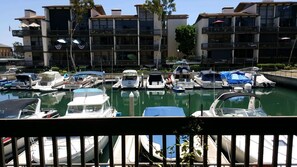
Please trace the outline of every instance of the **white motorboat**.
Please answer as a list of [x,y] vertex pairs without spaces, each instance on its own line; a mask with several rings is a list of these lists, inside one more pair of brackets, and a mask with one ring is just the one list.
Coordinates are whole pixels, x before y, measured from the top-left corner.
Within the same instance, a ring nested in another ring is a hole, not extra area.
[[253,87],[259,87],[266,88],[275,87],[276,84],[277,83],[268,79],[262,74],[261,75],[260,68],[256,67],[249,67],[247,68],[240,69],[240,70],[245,72],[245,76],[252,80],[252,83]]
[[[59,117],[59,114],[57,110],[50,109],[48,110],[41,110],[41,99],[39,98],[24,98],[20,99],[13,99],[5,100],[0,102],[0,119],[33,119],[50,118],[54,118]],[[10,159],[12,156],[12,148],[11,137],[2,137],[2,141],[4,146],[4,155],[6,160]],[[24,140],[24,138],[18,138],[17,141],[17,149],[21,152],[25,145]],[[34,140],[34,138],[31,139]]]
[[234,87],[242,87],[242,88],[247,84],[252,84],[252,80],[249,78],[245,76],[245,72],[237,70],[233,71],[221,71],[220,73],[223,83],[225,86]]
[[198,74],[194,76],[194,81],[199,84],[202,88],[223,88],[223,82],[220,74],[212,70],[203,70],[198,73]]
[[[192,115],[195,116],[224,117],[266,117],[267,115],[264,111],[261,104],[260,98],[256,94],[252,93],[242,92],[243,89],[237,89],[237,91],[233,91],[225,92],[219,95],[218,96],[211,105],[209,110],[204,110],[201,115],[201,111],[194,112]],[[272,161],[273,142],[274,138],[270,135],[264,135],[264,148],[263,161],[264,165],[271,165]],[[251,135],[250,140],[250,157],[249,161],[252,163],[256,163],[258,158],[259,140],[259,135]],[[278,149],[278,164],[286,164],[287,135],[280,135],[279,138],[280,143]],[[239,135],[236,138],[236,160],[239,162],[244,162],[245,146],[245,136]],[[227,152],[231,152],[231,136],[225,134],[222,138],[222,145],[223,149]],[[292,159],[292,163],[297,163],[297,144],[296,146],[297,139],[294,135]],[[211,136],[215,139],[216,139],[216,136]]]
[[159,71],[151,71],[146,80],[146,88],[149,89],[164,89],[166,84],[166,81],[163,76],[161,72]]
[[47,71],[40,74],[41,78],[41,79],[35,86],[31,87],[36,90],[43,91],[55,91],[63,87],[64,81],[65,78],[57,71],[53,71],[49,70],[51,71]]
[[122,78],[120,80],[121,85],[120,83],[121,90],[122,89],[138,89],[140,85],[140,78],[136,70],[124,70],[122,73]]
[[[83,88],[81,89],[75,89],[73,92],[74,96],[72,101],[68,103],[68,107],[65,115],[59,118],[67,119],[82,118],[97,118],[116,117],[117,111],[110,105],[109,98],[110,98],[103,90],[96,88]],[[81,156],[80,136],[72,136],[71,139],[71,158],[73,163],[77,163],[81,161]],[[60,137],[57,139],[58,151],[58,161],[61,163],[67,163],[67,152],[66,141],[65,137]],[[93,136],[85,136],[85,158],[86,162],[91,161],[94,157],[94,140]],[[45,163],[49,164],[53,163],[53,149],[52,142],[51,138],[43,138],[44,142],[44,147]],[[34,162],[40,162],[39,147],[38,142],[31,147],[32,153],[32,158]],[[108,142],[108,136],[98,136],[99,151],[104,149]]]
[[98,84],[99,78],[103,77],[104,76],[104,72],[94,71],[80,71],[82,72],[78,72],[71,76],[64,82],[63,89],[68,90],[72,90],[82,88],[88,88],[93,87]]
[[[177,140],[175,135],[166,135],[166,151],[162,151],[163,148],[162,135],[154,135],[152,136],[153,140],[152,142],[153,148],[153,157],[161,161],[162,161],[166,153],[166,160],[169,161],[175,161],[176,159],[176,152],[175,154],[176,146],[176,140]],[[145,117],[185,117],[185,114],[183,109],[179,107],[171,106],[160,106],[156,107],[147,107],[144,111],[142,116]],[[200,161],[202,161],[202,148],[200,144],[199,143],[201,142],[199,137],[195,135],[194,142],[194,156],[195,160]],[[180,156],[181,158],[190,150],[184,149],[186,150],[182,149],[182,146],[188,143],[189,137],[185,135],[182,135],[179,140],[180,140]],[[142,147],[147,151],[145,152],[149,152],[149,136],[147,135],[140,135],[140,140]]]
[[195,83],[191,76],[191,72],[189,64],[184,60],[177,63],[177,66],[173,72],[171,76],[170,74],[169,80],[172,84],[172,87],[179,86],[183,87],[185,89],[194,89],[195,85]]
[[10,89],[24,89],[29,90],[27,89],[32,89],[32,87],[36,85],[41,79],[37,74],[33,73],[20,73],[16,74],[16,80],[13,81],[9,84],[7,84],[4,86]]

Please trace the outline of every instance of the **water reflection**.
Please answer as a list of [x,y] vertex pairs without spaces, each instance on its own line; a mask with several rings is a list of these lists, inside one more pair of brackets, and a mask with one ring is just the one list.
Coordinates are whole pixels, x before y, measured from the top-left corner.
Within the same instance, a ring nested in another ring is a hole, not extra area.
[[[124,116],[129,116],[129,96],[132,92],[134,96],[134,112],[135,116],[141,116],[145,107],[158,106],[175,106],[182,107],[187,115],[189,115],[198,110],[204,109],[208,109],[217,95],[222,91],[229,91],[227,90],[212,89],[187,91],[182,93],[177,93],[170,90],[113,90],[109,87],[106,87],[106,93],[111,97],[111,104]],[[297,95],[296,97],[297,90],[288,89],[279,87],[274,88],[258,88],[253,90],[261,99],[263,108],[268,115],[277,116],[297,116]],[[31,91],[9,91],[0,91],[0,101],[8,99],[24,98],[29,97],[40,97],[42,101],[42,108],[53,108],[58,110],[62,116],[65,112],[67,107],[67,103],[72,99],[72,92],[67,91],[46,93]]]

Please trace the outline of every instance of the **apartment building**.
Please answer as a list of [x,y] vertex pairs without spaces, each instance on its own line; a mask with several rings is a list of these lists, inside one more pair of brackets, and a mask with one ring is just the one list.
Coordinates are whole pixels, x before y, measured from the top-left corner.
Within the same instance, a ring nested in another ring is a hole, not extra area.
[[[62,5],[44,6],[44,16],[37,16],[35,12],[31,10],[25,10],[25,17],[15,18],[21,22],[21,30],[13,30],[13,36],[17,36],[23,38],[25,57],[26,62],[33,65],[52,66],[60,66],[64,67],[75,64],[77,66],[82,65],[96,67],[101,66],[118,66],[122,67],[135,66],[152,66],[161,65],[166,62],[167,56],[177,56],[177,44],[175,40],[175,28],[181,25],[187,25],[187,21],[188,15],[171,15],[167,17],[166,28],[161,31],[161,24],[157,16],[144,9],[142,4],[135,5],[136,11],[136,15],[123,15],[121,9],[112,9],[111,14],[107,15],[102,5],[97,5],[86,14],[79,25],[72,21],[75,16],[72,12],[71,5]],[[162,35],[161,45],[158,44]],[[159,46],[161,46],[161,55],[159,52]]]
[[297,2],[275,2],[272,0],[264,0],[261,2],[245,2],[239,3],[237,7],[223,7],[221,13],[200,13],[194,25],[195,25],[197,33],[197,42],[196,53],[203,63],[209,63],[213,64],[222,63],[232,64],[253,65],[257,63],[292,63],[297,61],[297,50],[295,46],[297,30],[296,24],[297,14]]
[[11,57],[13,52],[12,53],[12,48],[11,47],[0,43],[0,57],[3,58]]

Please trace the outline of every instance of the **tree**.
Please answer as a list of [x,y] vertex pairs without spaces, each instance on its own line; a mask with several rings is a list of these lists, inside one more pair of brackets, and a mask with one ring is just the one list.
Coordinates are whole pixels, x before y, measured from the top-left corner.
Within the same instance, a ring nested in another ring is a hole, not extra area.
[[76,73],[76,67],[75,62],[73,58],[73,53],[72,49],[73,43],[73,36],[75,31],[77,27],[82,21],[85,15],[95,6],[94,4],[94,0],[70,0],[71,8],[70,25],[69,29],[70,37],[70,57],[75,71]]
[[14,56],[18,57],[19,58],[23,57],[23,47],[22,43],[16,41],[16,42],[13,43],[13,48]]
[[175,40],[179,43],[178,48],[178,50],[187,55],[191,55],[194,48],[195,48],[196,42],[196,31],[194,26],[188,25],[184,25],[177,27],[177,29],[175,31],[176,35]]
[[[176,11],[176,5],[174,2],[174,0],[146,0],[144,6],[145,9],[157,15],[158,16],[158,20],[161,21],[161,26],[159,42],[158,53],[158,58],[161,54],[161,44],[163,33],[163,29],[165,29],[167,16],[173,14],[171,13]],[[158,66],[158,59],[157,61],[157,68]]]

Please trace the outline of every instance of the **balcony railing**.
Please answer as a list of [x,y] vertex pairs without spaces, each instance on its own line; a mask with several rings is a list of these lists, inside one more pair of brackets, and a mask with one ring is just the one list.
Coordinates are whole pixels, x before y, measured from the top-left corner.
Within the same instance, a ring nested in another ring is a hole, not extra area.
[[113,35],[113,29],[104,29],[100,30],[92,29],[94,30],[90,30],[90,34],[93,35]]
[[116,45],[115,49],[116,47],[116,50],[137,50],[138,49],[138,45],[136,44],[134,45]]
[[[132,117],[103,118],[97,119],[70,119],[56,118],[43,120],[43,119],[18,120],[12,119],[0,120],[0,126],[3,127],[0,132],[0,136],[12,136],[13,164],[9,165],[20,166],[22,165],[30,167],[35,165],[44,166],[48,165],[43,161],[39,164],[31,162],[30,143],[29,137],[37,136],[39,141],[42,141],[42,137],[52,137],[53,141],[53,155],[54,162],[50,165],[59,166],[70,166],[74,165],[69,159],[66,164],[62,164],[57,161],[58,146],[56,142],[57,137],[64,136],[69,139],[72,136],[79,136],[82,138],[85,136],[94,136],[94,141],[98,140],[97,136],[108,136],[109,141],[107,146],[109,150],[107,157],[110,160],[106,163],[99,163],[99,156],[95,156],[95,159],[90,163],[84,162],[85,154],[80,154],[82,161],[75,165],[84,166],[97,166],[102,165],[115,166],[115,159],[113,151],[113,136],[121,136],[124,144],[126,135],[131,135],[135,137],[134,153],[135,162],[126,162],[126,151],[121,151],[122,162],[120,162],[122,166],[131,165],[138,167],[143,164],[150,165],[155,165],[157,164],[165,166],[170,165],[182,166],[181,159],[177,158],[176,162],[167,162],[165,156],[162,162],[141,162],[139,156],[140,154],[139,135],[163,135],[163,142],[166,142],[166,135],[187,135],[191,136],[198,135],[202,135],[206,139],[210,135],[217,135],[217,150],[212,153],[216,155],[216,164],[209,164],[208,160],[208,141],[203,139],[203,161],[198,163],[191,160],[187,163],[191,166],[197,164],[205,166],[211,165],[218,166],[258,166],[260,167],[265,165],[272,166],[297,166],[292,163],[293,143],[293,139],[296,138],[297,130],[296,124],[297,120],[297,116],[283,117],[270,116],[268,117],[197,117],[180,117],[168,118],[164,117],[156,118]],[[259,142],[258,146],[259,154],[256,162],[251,164],[249,156],[250,148],[245,146],[244,155],[244,163],[236,163],[236,136],[245,134],[245,145],[249,147],[251,135],[259,135]],[[264,137],[267,135],[273,135],[273,147],[270,159],[271,163],[267,164],[263,164],[263,159]],[[231,159],[229,159],[230,164],[222,164],[221,153],[223,152],[222,143],[222,139],[223,135],[232,135],[230,146],[231,150],[229,153]],[[16,139],[18,137],[25,137],[26,164],[19,164],[18,153]],[[278,135],[287,135],[286,144],[281,146],[286,150],[286,160],[285,164],[278,164],[279,154],[276,154],[281,143]],[[0,166],[6,166],[3,153],[4,147],[1,141],[0,148]],[[71,140],[66,140],[67,154],[70,157],[71,144]],[[180,147],[177,140],[175,150],[172,151],[180,158],[179,151]],[[100,149],[98,142],[94,142],[94,147],[99,149],[95,149],[94,155],[99,155],[98,150]],[[190,151],[193,144],[193,140],[189,140]],[[122,143],[121,150],[125,150],[127,146]],[[41,160],[45,157],[44,152],[41,150]],[[153,155],[153,149],[150,150],[149,155]],[[81,142],[81,148],[84,148],[84,142]]]
[[254,49],[258,48],[258,43],[254,42],[238,42],[234,43],[234,48],[237,49]]
[[41,36],[41,30],[12,30],[12,35],[17,37],[32,36]]
[[233,49],[233,43],[202,43],[201,45],[202,49]]
[[69,36],[69,31],[67,30],[48,30],[48,36],[54,36],[58,35],[65,36]]
[[273,33],[278,31],[278,28],[276,27],[260,27],[260,32],[263,33]]
[[297,31],[297,27],[279,27],[279,33],[295,33],[296,35]]
[[137,29],[127,29],[117,30],[116,28],[115,33],[117,35],[137,35]]
[[25,45],[24,47],[23,45],[23,51],[43,51],[43,46],[39,45],[40,46]]
[[229,34],[234,32],[233,27],[203,27],[202,30],[202,34],[207,34],[222,33],[227,33]]
[[258,33],[259,32],[258,28],[260,27],[235,27],[235,33],[246,33],[244,34],[249,33]]
[[92,45],[92,50],[112,50],[113,46],[114,45],[103,45],[97,44],[99,45]]

